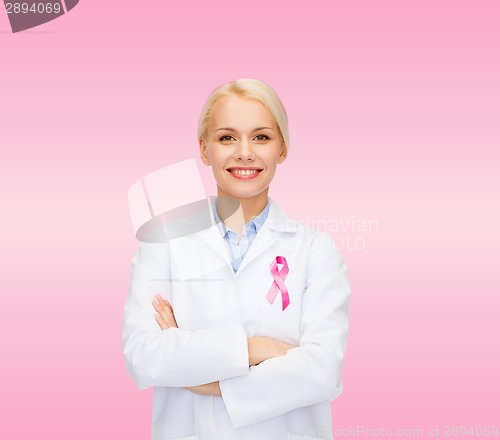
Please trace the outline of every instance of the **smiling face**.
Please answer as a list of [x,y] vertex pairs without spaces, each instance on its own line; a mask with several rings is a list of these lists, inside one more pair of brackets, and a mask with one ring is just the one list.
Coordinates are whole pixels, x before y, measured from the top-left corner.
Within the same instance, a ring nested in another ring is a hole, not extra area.
[[204,164],[211,166],[218,188],[218,196],[231,196],[238,199],[267,199],[268,188],[274,176],[277,164],[282,163],[286,155],[285,147],[277,124],[271,112],[259,101],[255,99],[249,99],[232,94],[218,100],[212,107],[206,140],[200,140],[200,155]]

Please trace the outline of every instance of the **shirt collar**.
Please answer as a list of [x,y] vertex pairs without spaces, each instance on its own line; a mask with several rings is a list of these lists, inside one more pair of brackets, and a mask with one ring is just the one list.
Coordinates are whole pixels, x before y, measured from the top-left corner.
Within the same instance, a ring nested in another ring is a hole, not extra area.
[[[264,223],[268,216],[269,211],[270,207],[269,200],[264,209],[254,218],[249,222],[244,225],[244,229],[245,228],[252,224],[255,228],[255,233],[257,233]],[[217,209],[217,199],[215,202],[214,215],[215,221],[221,233],[222,237],[225,237],[229,230],[236,232],[229,228],[223,223],[218,214]]]

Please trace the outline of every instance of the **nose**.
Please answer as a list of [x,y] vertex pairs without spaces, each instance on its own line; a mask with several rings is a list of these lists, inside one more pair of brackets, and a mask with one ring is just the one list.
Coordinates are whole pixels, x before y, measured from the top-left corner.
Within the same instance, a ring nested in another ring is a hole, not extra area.
[[251,142],[245,139],[242,139],[241,141],[236,144],[235,157],[236,159],[243,160],[253,160],[254,158],[254,154]]

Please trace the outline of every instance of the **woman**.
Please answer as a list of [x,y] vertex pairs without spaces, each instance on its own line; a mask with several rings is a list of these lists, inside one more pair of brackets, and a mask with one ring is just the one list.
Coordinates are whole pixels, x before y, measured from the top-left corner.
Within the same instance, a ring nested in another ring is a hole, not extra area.
[[[345,263],[328,235],[290,219],[267,194],[277,166],[286,159],[289,144],[286,112],[279,98],[269,86],[255,79],[240,79],[216,88],[206,101],[199,122],[200,157],[204,164],[212,167],[218,194],[211,202],[215,226],[165,243],[142,243],[133,259],[130,287],[124,313],[123,349],[128,369],[139,389],[154,386],[152,440],[332,439],[331,403],[342,391],[341,372],[347,341],[349,288]],[[165,280],[164,297],[157,294],[159,280]]]

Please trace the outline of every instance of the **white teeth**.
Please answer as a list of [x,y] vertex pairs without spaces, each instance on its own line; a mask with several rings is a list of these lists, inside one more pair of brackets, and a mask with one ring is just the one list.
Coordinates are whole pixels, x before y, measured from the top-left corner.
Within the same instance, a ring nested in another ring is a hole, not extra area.
[[240,175],[247,175],[254,174],[258,172],[258,170],[231,170],[232,173]]

